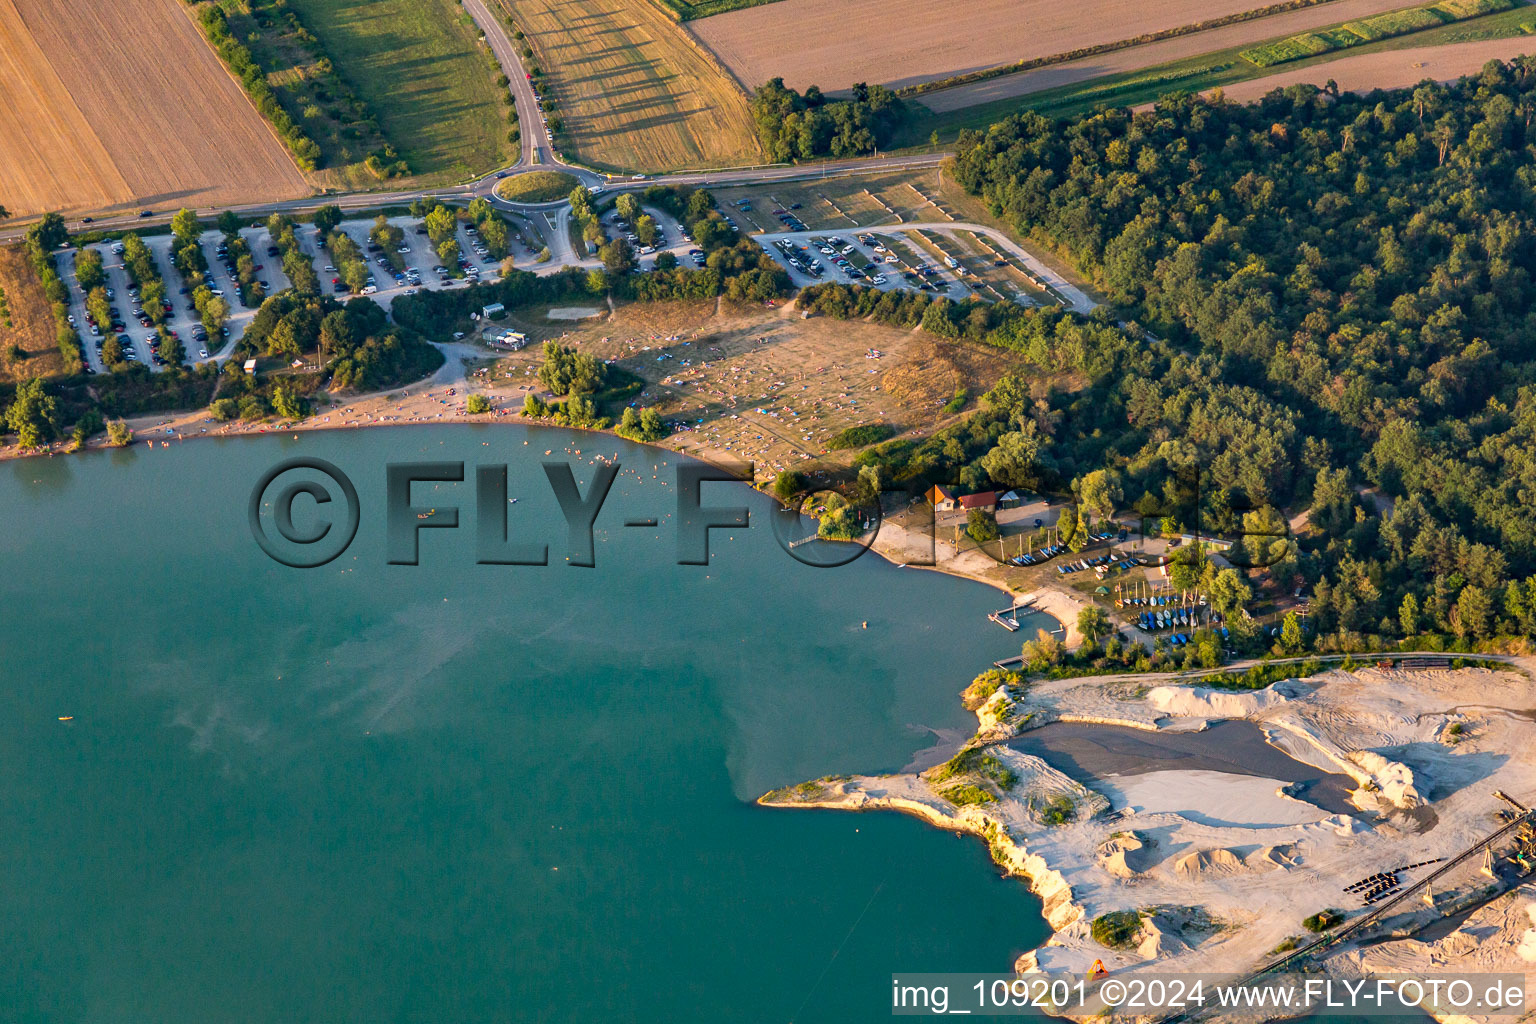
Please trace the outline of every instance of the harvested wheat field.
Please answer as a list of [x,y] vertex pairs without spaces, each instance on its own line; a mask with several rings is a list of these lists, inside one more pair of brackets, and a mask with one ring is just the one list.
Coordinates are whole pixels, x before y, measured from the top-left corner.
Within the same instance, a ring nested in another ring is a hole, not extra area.
[[1092,79],[1136,71],[1195,56],[1293,34],[1402,8],[1405,0],[1335,0],[1320,5],[1142,45],[925,94],[917,101],[936,112],[945,113],[976,105],[1019,97]]
[[201,36],[178,0],[122,0],[114,4],[63,4],[50,0],[0,0],[0,163],[0,202],[20,217],[52,209],[72,213],[154,205],[200,206],[285,199],[309,193],[309,186],[278,141]]
[[761,159],[746,98],[731,79],[653,0],[520,0],[512,7],[504,0],[553,85],[553,112],[564,120],[568,142],[560,140],[581,161],[608,169],[660,171],[753,164]]
[[747,89],[779,76],[796,90],[815,84],[826,90],[843,90],[860,81],[897,87],[1123,39],[1262,7],[1264,0],[1220,0],[1147,3],[1142,0],[1088,0],[1070,5],[1053,0],[980,0],[957,8],[950,0],[915,0],[895,7],[885,0],[784,0],[687,23],[687,28],[721,60]]
[[1523,36],[1517,37],[1402,49],[1350,56],[1295,70],[1273,74],[1225,86],[1222,91],[1229,100],[1245,102],[1257,99],[1271,91],[1302,83],[1321,85],[1332,78],[1343,91],[1362,93],[1377,89],[1392,89],[1413,86],[1427,79],[1444,82],[1475,74],[1490,60],[1506,61],[1536,51],[1536,40]]

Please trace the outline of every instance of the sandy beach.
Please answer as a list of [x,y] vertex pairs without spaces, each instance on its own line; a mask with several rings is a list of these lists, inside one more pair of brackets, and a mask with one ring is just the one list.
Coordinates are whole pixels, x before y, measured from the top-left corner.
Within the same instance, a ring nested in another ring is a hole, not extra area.
[[[134,433],[134,446],[159,450],[201,438],[392,426],[481,423],[538,424],[521,416],[524,397],[538,386],[531,373],[539,358],[530,348],[512,357],[471,343],[436,345],[445,355],[445,364],[429,378],[401,387],[360,395],[316,394],[314,413],[302,421],[217,421],[206,409],[132,417],[125,421]],[[1081,645],[1075,618],[1088,602],[1076,595],[1046,584],[1023,593],[1009,586],[997,561],[979,550],[963,548],[905,527],[893,516],[884,518],[872,550],[896,564],[942,572],[983,583],[1057,620],[1064,629],[1062,637],[1069,650]],[[772,407],[751,408],[752,417],[722,414],[716,424],[675,432],[654,446],[734,471],[744,458],[761,459],[769,453],[760,447],[747,447],[754,429],[771,434]],[[610,349],[616,359],[655,351],[640,338],[606,335],[592,340],[600,356]],[[0,447],[0,459],[67,456],[68,443],[60,440],[37,451],[25,451],[16,446]],[[491,413],[472,415],[465,410],[469,393],[484,394],[492,403]],[[758,464],[757,485],[766,484],[783,464],[776,460]],[[855,415],[860,402],[845,391],[827,396]],[[759,373],[771,391],[794,376],[771,377],[773,370]],[[718,316],[713,302],[697,312],[701,325]],[[89,451],[109,447],[104,434],[86,443]],[[800,322],[783,310],[773,317],[800,329]],[[512,370],[494,378],[483,371],[510,365]],[[827,377],[823,366],[794,372]],[[932,357],[921,348],[915,357],[922,366]],[[613,328],[594,319],[592,331],[607,331]],[[792,439],[807,452],[815,451],[803,439]],[[967,372],[993,368],[985,361]],[[659,388],[654,386],[641,394],[642,400]],[[748,336],[745,346],[761,343]],[[829,321],[809,321],[820,328]],[[612,430],[592,432],[611,437]],[[905,364],[893,368],[905,374]]]

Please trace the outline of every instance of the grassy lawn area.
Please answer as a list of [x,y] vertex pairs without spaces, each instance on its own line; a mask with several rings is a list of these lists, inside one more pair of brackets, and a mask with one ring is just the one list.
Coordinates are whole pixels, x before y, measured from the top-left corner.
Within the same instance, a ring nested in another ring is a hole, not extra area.
[[[1341,57],[1403,49],[1506,38],[1530,33],[1536,22],[1536,9],[1523,5],[1507,11],[1349,47],[1343,50],[1285,61],[1280,67],[1263,68],[1243,57],[1242,51],[1258,49],[1252,44],[1211,52],[1124,74],[1110,76],[940,114],[928,111],[916,102],[911,105],[915,113],[891,147],[926,151],[930,133],[938,131],[941,143],[952,143],[962,129],[982,129],[1022,110],[1031,109],[1051,117],[1073,116],[1101,106],[1136,106],[1175,92],[1197,92],[1292,69],[1323,65]],[[1283,42],[1286,37],[1279,37],[1259,46]],[[1318,78],[1328,78],[1325,69]]]
[[317,36],[339,73],[368,108],[382,132],[416,177],[447,181],[463,179],[510,162],[513,146],[507,141],[506,92],[495,80],[500,72],[468,14],[454,0],[286,0],[310,32]]
[[539,203],[565,199],[580,183],[573,175],[552,171],[532,171],[508,177],[497,183],[494,193],[503,199],[514,202]]

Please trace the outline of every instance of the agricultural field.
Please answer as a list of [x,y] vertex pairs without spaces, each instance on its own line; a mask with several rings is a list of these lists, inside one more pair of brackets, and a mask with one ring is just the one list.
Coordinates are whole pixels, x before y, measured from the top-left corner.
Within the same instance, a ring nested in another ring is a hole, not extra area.
[[927,93],[915,100],[935,112],[944,113],[1085,82],[1089,80],[1128,73],[1235,47],[1249,46],[1263,40],[1307,31],[1400,8],[1404,0],[1334,0],[1320,5],[1092,56]]
[[557,140],[565,154],[600,169],[661,171],[752,164],[761,160],[746,95],[654,0],[519,0],[515,5],[501,0],[503,13],[511,13],[552,85],[553,111],[561,117],[566,130]]
[[1241,12],[1263,5],[1257,0],[1182,0],[1153,4],[1132,0],[1086,0],[1078,4],[1063,4],[1050,0],[978,0],[959,9],[947,0],[917,0],[895,7],[884,0],[846,0],[832,5],[821,0],[786,0],[687,23],[687,27],[749,90],[777,76],[799,91],[813,84],[827,90],[843,90],[860,81],[897,87],[1119,40]]
[[1536,40],[1527,35],[1510,38],[1475,41],[1428,47],[1414,47],[1340,56],[1324,65],[1325,71],[1317,66],[1283,71],[1224,87],[1225,96],[1236,102],[1249,102],[1275,89],[1303,83],[1316,84],[1323,78],[1335,80],[1341,91],[1364,92],[1413,86],[1427,78],[1442,81],[1477,74],[1489,60],[1507,61],[1526,53],[1536,52]]
[[[1494,43],[1480,50],[1453,51],[1464,53],[1481,52],[1502,59],[1536,51],[1536,9],[1523,5],[1501,12],[1363,44],[1342,52],[1327,53],[1291,62],[1283,73],[1269,73],[1241,56],[1244,45],[1202,53],[1136,70],[1111,74],[960,108],[928,111],[925,107],[947,95],[944,91],[921,97],[918,115],[908,119],[892,146],[924,148],[935,131],[943,141],[952,141],[962,129],[982,129],[1022,109],[1032,109],[1050,117],[1072,116],[1100,105],[1139,107],[1172,92],[1207,92],[1220,87],[1231,98],[1263,95],[1247,83],[1262,79],[1270,83],[1262,91],[1300,82],[1322,85],[1346,59],[1354,68],[1371,68],[1384,88],[1390,79],[1378,75],[1391,67],[1390,80],[1406,85],[1428,78],[1447,80],[1478,69],[1471,67],[1440,72],[1435,54],[1468,43]],[[1407,60],[1387,55],[1405,50],[1417,50],[1426,56]],[[1070,67],[1064,66],[1017,76],[1021,79]],[[997,85],[1009,79],[997,79],[984,85]]]
[[[459,181],[510,162],[513,148],[507,139],[506,91],[495,82],[499,71],[471,18],[455,0],[286,0],[286,5],[316,38],[341,78],[354,91],[415,180]],[[307,58],[294,52],[293,43],[280,32],[265,31],[260,42],[270,56],[289,59],[291,67],[273,86],[293,85],[308,72]],[[332,150],[354,158],[357,154],[337,148],[340,140],[328,137]]]
[[0,381],[14,381],[38,376],[47,377],[59,375],[63,369],[63,360],[56,343],[55,326],[49,304],[22,247],[13,245],[0,248]]
[[1436,3],[1386,13],[1314,32],[1305,33],[1243,51],[1241,57],[1260,67],[1266,67],[1393,37],[1415,33],[1459,21],[1508,10],[1514,6],[1514,0],[1442,0]]
[[74,214],[161,205],[200,206],[282,200],[308,194],[312,189],[273,133],[200,35],[181,0],[126,0],[113,4],[62,4],[47,0],[0,0],[0,163],[0,202],[18,217],[53,210]]

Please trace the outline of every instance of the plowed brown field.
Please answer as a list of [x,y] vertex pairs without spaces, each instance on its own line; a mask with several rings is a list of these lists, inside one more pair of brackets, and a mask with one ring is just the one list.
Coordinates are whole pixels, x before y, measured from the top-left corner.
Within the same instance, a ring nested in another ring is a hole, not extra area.
[[200,35],[178,0],[119,0],[111,4],[60,3],[55,0],[0,0],[0,175],[0,203],[20,217],[50,209],[73,213],[159,205],[202,206],[292,198],[312,191],[290,157]]

